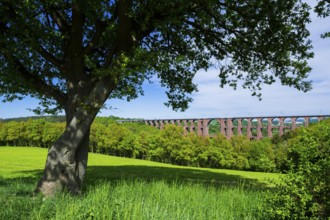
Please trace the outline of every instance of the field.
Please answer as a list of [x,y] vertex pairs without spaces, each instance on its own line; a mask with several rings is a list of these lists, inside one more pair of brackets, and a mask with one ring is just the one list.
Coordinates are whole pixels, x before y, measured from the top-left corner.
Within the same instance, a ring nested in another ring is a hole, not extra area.
[[64,193],[54,198],[45,199],[40,196],[33,197],[32,192],[37,180],[40,176],[45,162],[47,149],[28,147],[0,147],[0,219],[132,219],[258,219],[262,215],[258,211],[262,204],[263,195],[271,189],[273,181],[278,181],[278,174],[239,171],[195,168],[183,167],[141,160],[137,160],[96,154],[90,154],[83,194],[77,197],[73,197]]

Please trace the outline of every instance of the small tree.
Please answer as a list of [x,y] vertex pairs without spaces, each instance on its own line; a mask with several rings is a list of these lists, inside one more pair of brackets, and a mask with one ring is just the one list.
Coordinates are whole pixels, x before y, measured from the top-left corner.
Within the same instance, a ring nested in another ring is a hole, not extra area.
[[43,175],[38,184],[36,191],[51,195],[58,189],[66,188],[73,193],[79,193],[84,178],[87,161],[90,126],[100,109],[108,98],[124,98],[130,100],[143,93],[141,84],[155,75],[160,79],[161,85],[167,88],[168,104],[176,110],[185,110],[192,99],[187,95],[198,88],[192,81],[195,73],[200,69],[207,69],[214,65],[213,61],[219,64],[220,86],[229,85],[236,88],[238,79],[243,81],[243,87],[251,90],[253,95],[260,96],[259,91],[262,84],[272,84],[277,77],[281,83],[305,91],[311,88],[309,82],[304,81],[310,69],[307,64],[307,60],[312,57],[310,41],[306,40],[309,34],[304,25],[309,22],[308,5],[298,0],[255,1],[177,0],[172,1],[98,0],[93,1],[85,0],[28,0],[2,0],[0,4],[0,93],[7,102],[29,96],[40,99],[40,107],[34,110],[38,113],[53,113],[64,109],[66,116],[66,130],[49,150]]

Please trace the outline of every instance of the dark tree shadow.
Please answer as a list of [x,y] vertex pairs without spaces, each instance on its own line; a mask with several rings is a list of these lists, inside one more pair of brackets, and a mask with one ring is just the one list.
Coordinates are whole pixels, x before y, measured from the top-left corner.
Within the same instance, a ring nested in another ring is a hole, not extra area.
[[124,166],[94,166],[88,167],[85,186],[92,186],[101,180],[112,182],[123,181],[132,181],[139,180],[148,182],[155,181],[165,181],[169,183],[189,184],[193,183],[216,187],[229,186],[237,187],[238,186],[251,189],[265,189],[269,187],[266,184],[261,182],[256,179],[247,178],[237,175],[233,175],[222,173],[210,172],[212,171],[189,168],[173,168],[167,167],[145,166],[134,166],[126,165]]
[[[260,182],[256,179],[247,178],[237,175],[233,175],[222,173],[212,172],[207,170],[203,170],[191,168],[177,168],[150,166],[136,166],[126,165],[124,166],[92,166],[88,167],[85,182],[83,188],[83,192],[88,188],[95,186],[98,182],[103,181],[109,182],[110,184],[122,181],[131,182],[139,180],[140,181],[150,182],[155,181],[164,181],[170,184],[200,184],[205,185],[205,187],[211,186],[216,188],[225,186],[228,187],[240,187],[252,190],[257,190],[269,188],[265,183]],[[23,174],[28,177],[6,178],[0,177],[0,191],[4,191],[7,195],[24,196],[33,196],[33,191],[36,186],[38,179],[43,175],[43,170],[32,170],[30,171],[19,171],[15,174]]]
[[20,197],[33,196],[33,191],[35,188],[38,180],[41,176],[43,172],[43,170],[33,170],[29,171],[18,171],[14,173],[19,174],[17,175],[22,174],[22,176],[14,178],[5,178],[0,176],[0,195],[2,192],[3,196],[16,196]]

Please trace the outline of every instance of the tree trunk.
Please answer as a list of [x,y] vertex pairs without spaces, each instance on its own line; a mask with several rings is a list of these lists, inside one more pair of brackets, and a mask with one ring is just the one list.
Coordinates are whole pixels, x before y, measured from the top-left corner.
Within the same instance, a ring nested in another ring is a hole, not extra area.
[[66,108],[67,120],[67,124],[66,129],[59,139],[53,144],[49,150],[43,175],[38,182],[35,192],[36,193],[40,192],[46,196],[51,196],[60,191],[67,190],[72,194],[78,194],[80,193],[87,165],[88,147],[90,131],[90,127],[96,115],[107,99],[114,87],[107,79],[103,79],[96,85],[84,102],[80,107],[72,109],[70,106]]
[[89,135],[90,125],[85,125],[83,129],[78,129],[74,132],[70,131],[70,126],[67,127],[65,132],[62,135],[52,146],[49,150],[44,172],[42,177],[38,183],[35,192],[40,192],[46,196],[51,196],[59,191],[68,190],[72,194],[79,194],[81,191],[87,165]]
[[[90,128],[86,133],[84,138],[78,147],[75,154],[75,164],[76,162],[75,170],[75,174],[78,182],[77,183],[77,188],[81,188],[79,189],[81,190],[86,171],[88,159],[88,151],[90,136]],[[74,116],[74,111],[69,108],[66,112],[66,124],[69,125]]]
[[87,167],[88,157],[88,151],[90,136],[90,129],[89,129],[85,136],[85,137],[82,142],[78,148],[78,151],[77,149],[75,157],[76,163],[76,175],[79,181],[79,186],[80,190],[81,190],[85,175]]

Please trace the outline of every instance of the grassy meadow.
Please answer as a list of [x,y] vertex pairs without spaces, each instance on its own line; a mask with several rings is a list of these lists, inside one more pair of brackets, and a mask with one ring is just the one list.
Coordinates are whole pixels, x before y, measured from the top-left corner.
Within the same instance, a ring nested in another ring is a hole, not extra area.
[[258,212],[263,203],[263,194],[271,192],[272,182],[278,181],[279,174],[226,170],[194,168],[176,166],[148,161],[94,154],[89,155],[88,168],[82,196],[73,197],[64,193],[52,198],[45,199],[41,196],[34,197],[32,192],[41,173],[46,159],[47,149],[28,147],[0,147],[0,219],[132,219],[262,219],[262,213]]

